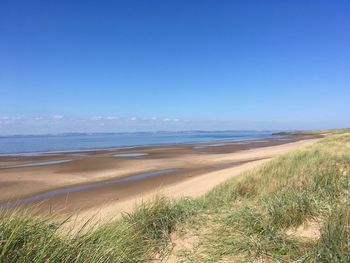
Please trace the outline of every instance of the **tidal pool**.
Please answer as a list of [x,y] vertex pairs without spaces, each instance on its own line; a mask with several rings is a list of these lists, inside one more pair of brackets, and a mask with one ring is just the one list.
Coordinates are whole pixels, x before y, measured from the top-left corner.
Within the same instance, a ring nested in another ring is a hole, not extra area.
[[105,187],[112,185],[116,185],[144,179],[151,177],[162,175],[175,173],[179,169],[163,169],[161,170],[157,170],[138,174],[122,178],[118,178],[111,180],[104,181],[93,184],[85,185],[81,185],[63,188],[54,190],[39,194],[24,198],[13,201],[2,203],[0,203],[0,208],[8,208],[33,202],[40,201],[59,195],[72,193],[77,192]]
[[148,153],[121,153],[119,154],[114,154],[111,156],[116,157],[139,157],[148,155]]
[[220,143],[221,144],[217,144],[203,145],[193,146],[194,149],[202,149],[212,147],[218,147],[227,145],[228,144],[224,144]]
[[44,166],[45,165],[59,164],[73,161],[71,160],[50,160],[52,161],[37,162],[21,164],[6,166],[0,166],[0,169],[19,168],[22,167]]

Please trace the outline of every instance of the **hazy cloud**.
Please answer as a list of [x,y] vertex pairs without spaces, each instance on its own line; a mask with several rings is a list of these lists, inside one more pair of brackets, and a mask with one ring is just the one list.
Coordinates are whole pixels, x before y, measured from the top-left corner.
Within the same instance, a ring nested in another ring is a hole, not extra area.
[[13,117],[9,116],[0,116],[0,135],[19,134],[44,134],[49,133],[53,134],[71,132],[126,132],[149,131],[168,131],[191,130],[272,130],[321,129],[333,127],[342,127],[342,120],[337,120],[327,121],[327,126],[324,122],[312,121],[304,122],[296,120],[280,120],[270,121],[260,120],[256,121],[252,120],[192,120],[161,116],[157,117],[136,117],[102,116],[78,117],[57,114],[50,116],[37,116],[25,117],[17,116]]
[[58,120],[60,120],[64,118],[62,115],[55,115],[54,114],[53,119]]
[[74,132],[110,132],[141,131],[164,130],[175,130],[185,128],[178,125],[182,120],[178,118],[158,117],[134,117],[104,116],[82,117],[77,117],[65,116],[58,114],[50,116],[13,117],[4,116],[0,117],[0,134],[22,134],[24,130],[27,133],[51,133]]

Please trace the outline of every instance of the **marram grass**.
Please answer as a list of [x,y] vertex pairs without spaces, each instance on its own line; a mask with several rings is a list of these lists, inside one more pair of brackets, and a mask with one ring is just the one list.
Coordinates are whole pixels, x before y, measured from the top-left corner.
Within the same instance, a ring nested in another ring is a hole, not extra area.
[[63,235],[61,230],[62,224],[58,224],[47,218],[34,218],[21,213],[6,215],[0,218],[0,262],[145,262],[150,260],[163,258],[169,253],[170,243],[169,235],[176,225],[191,214],[191,200],[183,199],[175,202],[158,196],[151,202],[142,204],[131,214],[125,214],[122,218],[108,224],[103,225],[92,231],[84,231],[78,232],[73,235]]
[[[186,262],[337,262],[350,262],[350,134],[331,136],[309,147],[280,156],[256,168],[246,172],[216,187],[200,199],[205,209],[193,216],[198,220],[192,219],[197,224],[202,224],[194,234],[200,241],[198,245],[179,253],[179,261]],[[191,224],[184,226],[183,232],[189,231]]]

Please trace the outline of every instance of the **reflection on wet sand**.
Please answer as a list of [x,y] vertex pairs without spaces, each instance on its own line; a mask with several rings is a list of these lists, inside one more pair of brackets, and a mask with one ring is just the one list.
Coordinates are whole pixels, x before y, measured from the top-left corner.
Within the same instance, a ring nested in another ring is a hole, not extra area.
[[148,153],[121,153],[119,154],[114,154],[111,156],[116,157],[139,157],[148,155]]
[[19,199],[15,201],[3,203],[0,203],[0,208],[7,208],[19,205],[21,205],[33,202],[41,201],[55,196],[73,193],[77,192],[82,191],[90,190],[105,187],[111,185],[121,184],[133,181],[135,181],[151,177],[173,173],[177,171],[176,169],[165,169],[163,170],[159,170],[148,172],[143,173],[123,178],[120,178],[112,180],[104,181],[93,184],[85,185],[81,185],[64,188],[51,191],[35,195],[25,198]]
[[59,164],[70,162],[73,160],[49,160],[51,161],[38,162],[28,163],[20,164],[5,166],[0,166],[0,169],[5,169],[16,168],[25,167],[42,166],[48,165]]

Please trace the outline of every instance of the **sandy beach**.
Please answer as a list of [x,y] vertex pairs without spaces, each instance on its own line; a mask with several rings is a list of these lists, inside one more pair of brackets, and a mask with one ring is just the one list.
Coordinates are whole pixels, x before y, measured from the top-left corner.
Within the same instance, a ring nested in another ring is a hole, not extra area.
[[137,203],[151,198],[156,194],[174,197],[189,196],[193,197],[201,195],[223,181],[245,170],[258,165],[277,155],[311,144],[319,140],[319,136],[304,135],[279,138],[244,141],[178,145],[146,147],[137,147],[122,149],[111,149],[57,153],[50,153],[39,155],[9,155],[0,157],[0,201],[3,208],[12,207],[16,204],[39,207],[41,212],[47,212],[52,211],[60,215],[77,214],[88,217],[96,213],[100,217],[114,216],[123,212],[130,212]]

